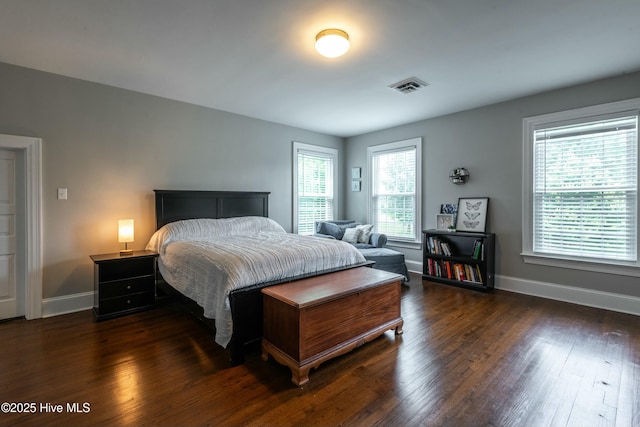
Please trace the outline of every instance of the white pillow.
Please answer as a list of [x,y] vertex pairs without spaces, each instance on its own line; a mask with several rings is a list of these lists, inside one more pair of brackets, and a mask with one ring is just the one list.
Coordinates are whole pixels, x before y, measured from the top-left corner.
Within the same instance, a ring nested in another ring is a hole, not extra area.
[[276,222],[270,218],[250,216],[252,217],[239,217],[219,219],[204,218],[176,221],[166,224],[153,234],[146,247],[147,250],[152,250],[164,255],[164,250],[167,244],[174,241],[183,240],[205,240],[213,238],[237,235],[254,235],[261,232],[272,232],[285,233],[286,231]]
[[361,232],[359,228],[357,227],[352,227],[354,228],[349,228],[345,229],[344,236],[343,234],[342,240],[346,242],[351,243],[353,244],[358,243]]
[[373,225],[369,224],[364,224],[366,225],[360,225],[356,227],[359,231],[360,233],[358,239],[358,243],[369,243],[370,238],[372,233]]

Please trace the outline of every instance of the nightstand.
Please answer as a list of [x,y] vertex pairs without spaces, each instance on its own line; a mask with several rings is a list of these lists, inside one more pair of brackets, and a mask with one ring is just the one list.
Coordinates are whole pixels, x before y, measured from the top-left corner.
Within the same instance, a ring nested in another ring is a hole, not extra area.
[[117,253],[97,255],[90,256],[94,263],[94,311],[97,321],[103,320],[153,308],[155,304],[155,282],[157,253],[152,251],[135,251],[130,255],[121,255]]

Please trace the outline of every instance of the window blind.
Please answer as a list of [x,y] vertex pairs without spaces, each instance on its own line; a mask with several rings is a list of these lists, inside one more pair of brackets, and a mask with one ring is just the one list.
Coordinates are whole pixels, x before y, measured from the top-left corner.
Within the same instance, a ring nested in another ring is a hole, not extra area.
[[315,221],[333,219],[334,205],[334,157],[330,155],[316,152],[298,151],[297,157],[298,165],[298,234],[309,235],[313,234]]
[[372,219],[377,231],[397,240],[416,240],[416,146],[394,150],[377,152],[372,154]]
[[533,240],[533,251],[537,253],[626,261],[637,261],[637,252],[638,128],[638,115],[634,114],[538,129],[534,131]]

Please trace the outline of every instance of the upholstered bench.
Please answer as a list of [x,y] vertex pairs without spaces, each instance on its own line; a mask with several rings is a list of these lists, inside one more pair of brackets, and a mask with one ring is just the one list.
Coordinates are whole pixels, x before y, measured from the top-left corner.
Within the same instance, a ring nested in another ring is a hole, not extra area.
[[400,252],[386,248],[364,248],[359,250],[366,259],[370,261],[375,261],[373,268],[382,270],[403,275],[407,281],[411,281],[406,267],[404,254]]

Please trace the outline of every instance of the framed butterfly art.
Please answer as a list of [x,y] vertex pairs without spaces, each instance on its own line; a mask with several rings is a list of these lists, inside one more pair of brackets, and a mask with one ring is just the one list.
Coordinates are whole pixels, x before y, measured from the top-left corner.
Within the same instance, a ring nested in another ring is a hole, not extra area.
[[489,198],[459,198],[458,203],[458,210],[456,224],[456,231],[479,232],[485,232],[487,218]]

